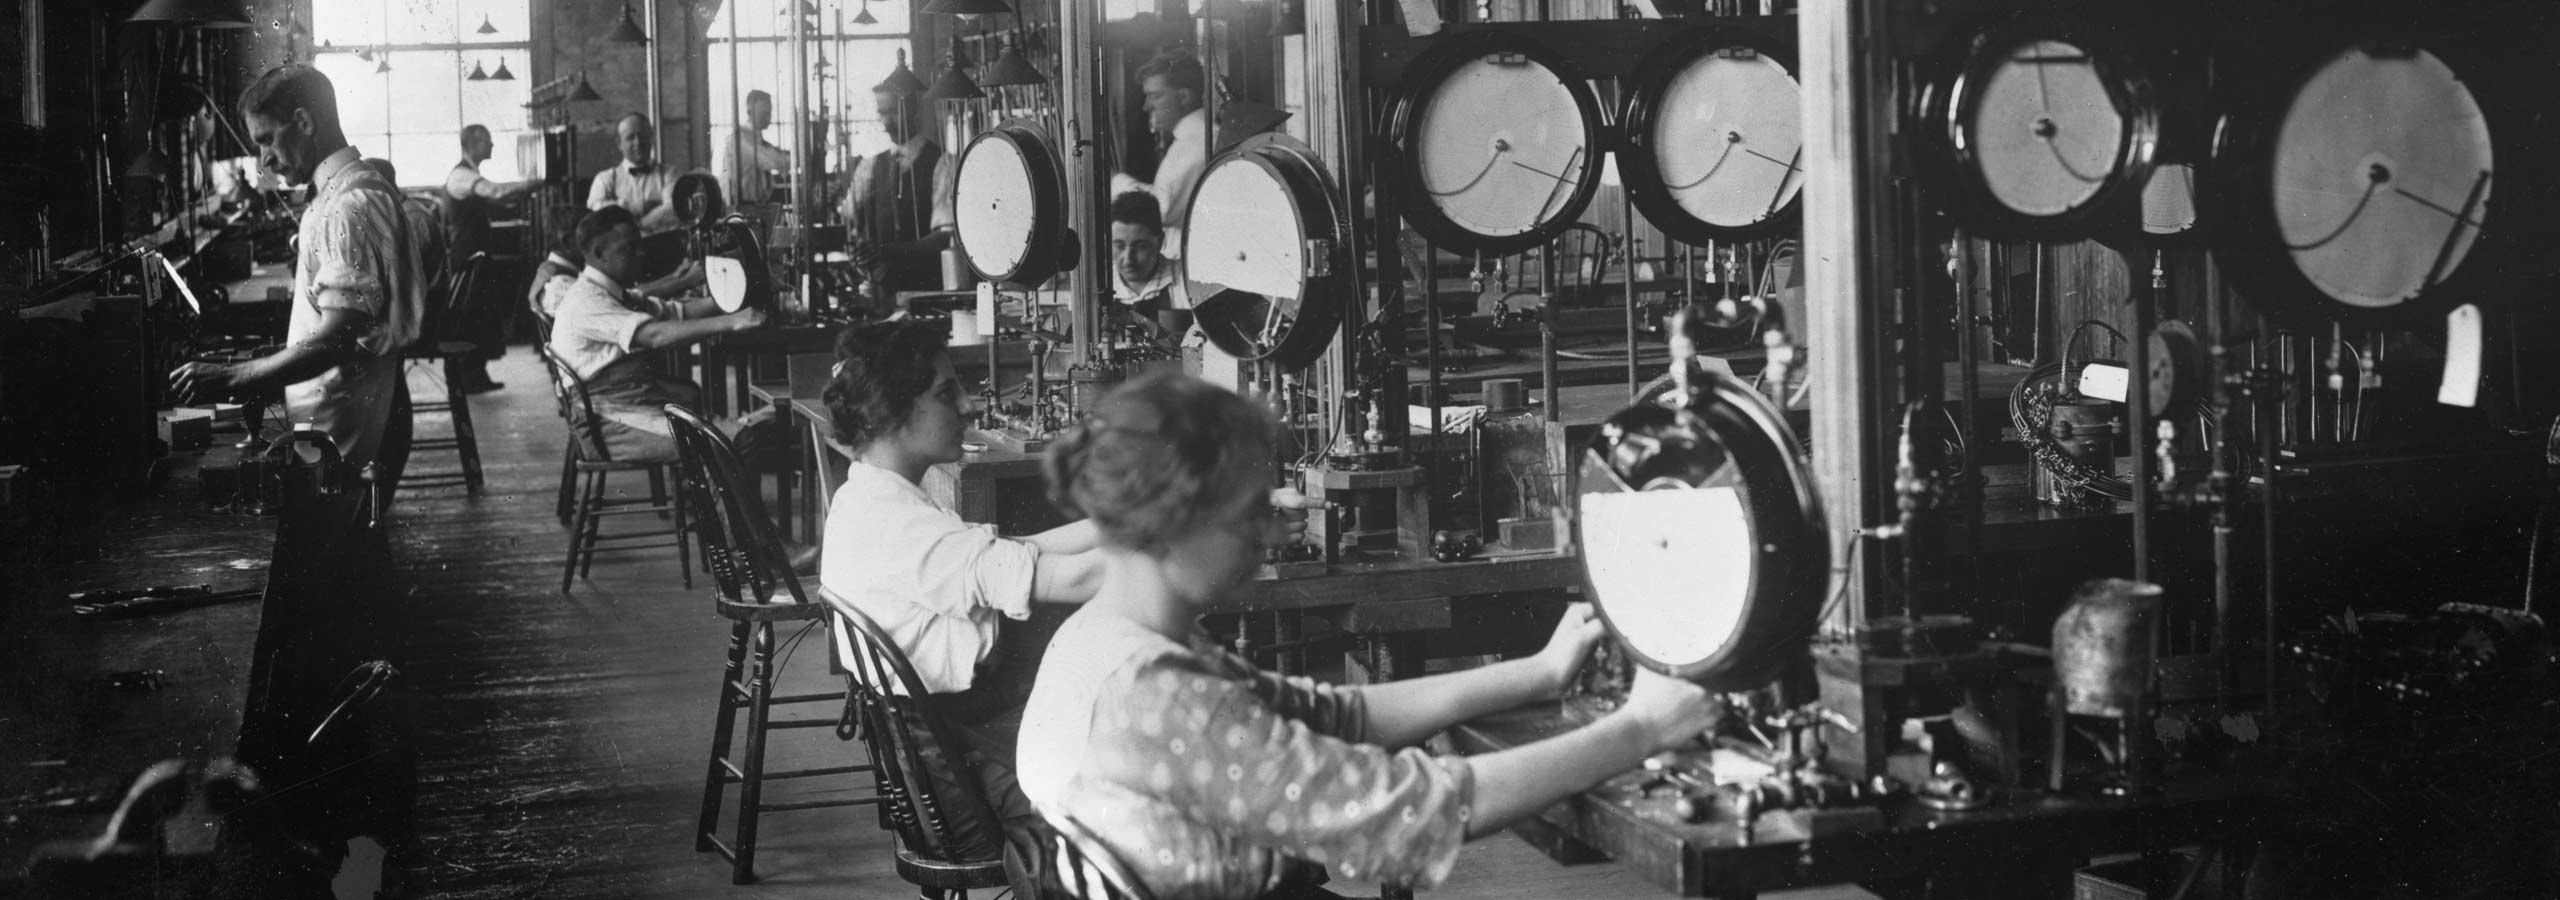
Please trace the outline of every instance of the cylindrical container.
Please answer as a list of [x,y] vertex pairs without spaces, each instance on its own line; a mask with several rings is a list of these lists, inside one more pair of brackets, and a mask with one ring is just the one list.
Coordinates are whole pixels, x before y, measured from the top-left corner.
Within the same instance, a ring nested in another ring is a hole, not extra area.
[[1487,410],[1476,428],[1478,489],[1482,512],[1481,534],[1498,538],[1502,519],[1546,519],[1555,504],[1554,468],[1550,462],[1546,424],[1540,415],[1527,407],[1525,385],[1518,379],[1488,379],[1482,392]]
[[972,285],[972,274],[957,247],[944,249],[940,254],[942,286],[944,290],[952,291],[963,290]]
[[[2048,430],[2064,456],[2088,468],[2104,472],[2114,471],[2113,438],[2116,427],[2116,405],[2106,401],[2086,400],[2078,403],[2057,403]],[[2060,482],[2042,465],[2037,463],[2032,474],[2033,488],[2038,499],[2050,505],[2074,509],[2095,505],[2102,499],[2094,493]]]
[[2052,643],[2055,678],[2063,690],[2066,711],[2071,714],[2125,719],[2140,704],[2152,667],[2151,631],[2162,604],[2162,589],[2156,585],[2108,577],[2085,582],[2054,625]]
[[985,343],[979,331],[978,318],[975,310],[953,310],[949,317],[949,346],[976,346]]

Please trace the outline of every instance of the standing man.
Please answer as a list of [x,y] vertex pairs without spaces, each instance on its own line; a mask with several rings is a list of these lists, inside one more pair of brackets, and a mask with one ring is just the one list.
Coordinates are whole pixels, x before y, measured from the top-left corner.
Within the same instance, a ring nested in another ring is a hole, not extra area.
[[1128,180],[1115,182],[1114,191],[1143,190],[1155,195],[1165,228],[1162,248],[1167,257],[1180,258],[1181,238],[1191,196],[1206,166],[1208,126],[1205,110],[1205,79],[1200,61],[1186,54],[1173,53],[1157,57],[1139,69],[1142,92],[1150,126],[1167,144],[1151,186]]
[[401,348],[418,337],[428,271],[401,209],[401,194],[362,159],[342,134],[332,84],[319,70],[303,65],[288,65],[267,71],[245,91],[239,104],[262,166],[288,184],[312,184],[314,197],[300,221],[294,291],[286,346],[275,354],[236,364],[190,363],[172,373],[178,395],[211,400],[283,386],[290,416],[328,433],[349,465],[376,465],[377,509],[386,509],[409,450],[409,420],[401,371]]
[[[472,123],[461,130],[462,159],[448,172],[440,197],[446,231],[446,271],[457,280],[473,255],[487,250],[492,210],[528,195],[540,186],[531,180],[508,183],[489,180],[480,173],[479,164],[493,156],[494,142],[487,127]],[[485,285],[476,297],[453,297],[454,308],[446,310],[449,335],[477,345],[480,354],[455,365],[457,382],[449,387],[468,393],[483,393],[504,387],[487,376],[486,361],[504,356],[502,305],[487,303]]]
[[847,193],[837,209],[846,225],[850,253],[874,286],[872,295],[879,304],[894,304],[897,291],[941,289],[940,255],[949,245],[954,221],[951,204],[953,166],[944,165],[946,155],[933,138],[920,99],[885,82],[873,88],[876,111],[893,147],[865,158],[854,168]]
[[669,198],[676,176],[656,162],[655,128],[647,117],[635,112],[626,115],[617,124],[618,145],[624,162],[594,176],[586,206],[591,211],[619,205],[636,216],[643,235],[671,231],[680,226]]
[[776,183],[770,173],[791,168],[791,158],[788,152],[764,140],[760,134],[773,122],[773,99],[764,90],[752,90],[745,96],[745,121],[714,150],[713,171],[733,208],[770,226],[772,222],[770,211]]
[[610,208],[589,213],[576,226],[574,236],[586,263],[578,278],[567,287],[557,306],[548,348],[585,383],[600,432],[615,461],[668,461],[676,458],[676,447],[662,407],[670,403],[699,408],[702,389],[697,383],[655,369],[656,354],[641,354],[637,351],[688,345],[722,333],[752,329],[765,322],[765,312],[751,307],[724,314],[710,297],[684,301],[648,299],[629,288],[638,282],[638,254],[642,238],[634,218],[624,209]]

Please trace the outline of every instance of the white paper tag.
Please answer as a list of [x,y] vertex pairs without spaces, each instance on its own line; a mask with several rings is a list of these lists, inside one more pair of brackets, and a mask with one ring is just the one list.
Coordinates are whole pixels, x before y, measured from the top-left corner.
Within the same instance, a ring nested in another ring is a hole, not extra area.
[[2449,313],[2445,365],[2437,396],[2438,403],[2468,408],[2476,405],[2481,366],[2482,342],[2482,314],[2476,306],[2465,303]]
[[2085,396],[2119,403],[2126,402],[2129,389],[2129,370],[2124,366],[2111,363],[2091,363],[2083,368],[2079,376],[2078,389]]
[[1400,0],[1399,4],[1403,13],[1408,34],[1412,36],[1426,36],[1435,34],[1442,29],[1443,23],[1436,2],[1432,0]]
[[976,287],[976,325],[978,336],[989,337],[996,335],[997,305],[997,295],[995,283],[990,282],[981,282]]

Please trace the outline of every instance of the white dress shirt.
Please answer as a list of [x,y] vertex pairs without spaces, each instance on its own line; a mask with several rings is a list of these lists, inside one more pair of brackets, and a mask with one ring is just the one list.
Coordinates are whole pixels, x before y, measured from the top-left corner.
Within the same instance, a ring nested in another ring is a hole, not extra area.
[[[662,161],[653,165],[644,173],[636,173],[633,166],[626,161],[598,174],[592,181],[586,207],[592,211],[615,205],[621,206],[637,217],[645,218],[649,212],[668,202],[677,175]],[[651,229],[643,226],[644,233],[651,233]]]
[[969,523],[933,502],[921,487],[890,471],[855,460],[829,507],[821,553],[821,583],[869,616],[906,655],[931,693],[955,693],[972,687],[977,666],[995,646],[1000,617],[1027,619],[1037,547],[997,535],[993,525]]
[[1172,141],[1159,165],[1154,183],[1149,190],[1158,198],[1165,234],[1161,252],[1165,257],[1179,259],[1182,253],[1182,241],[1190,200],[1207,164],[1207,125],[1205,108],[1187,114],[1176,123]]
[[764,140],[759,133],[742,129],[733,129],[729,138],[714,148],[712,169],[720,184],[725,198],[731,206],[770,204],[774,184],[770,171],[790,169],[790,153]]
[[340,309],[364,315],[369,327],[356,341],[364,356],[284,389],[287,408],[295,423],[311,423],[330,436],[348,463],[360,466],[375,459],[401,382],[402,349],[418,337],[425,308],[428,272],[403,210],[403,196],[371,167],[361,164],[357,149],[346,146],[324,158],[314,173],[314,197],[298,226],[298,261],[286,343],[299,344],[319,337],[323,310]]

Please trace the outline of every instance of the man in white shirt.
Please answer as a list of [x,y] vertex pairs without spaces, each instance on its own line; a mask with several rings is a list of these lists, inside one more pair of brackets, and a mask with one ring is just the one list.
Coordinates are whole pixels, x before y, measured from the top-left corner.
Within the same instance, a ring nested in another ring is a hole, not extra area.
[[[539,181],[498,182],[484,177],[478,166],[493,156],[494,141],[486,125],[468,124],[459,134],[463,156],[447,174],[438,204],[447,233],[445,266],[451,278],[460,278],[462,269],[473,255],[487,250],[493,213],[507,211],[515,201],[539,189]],[[476,344],[480,354],[452,365],[458,383],[451,386],[466,393],[481,393],[505,387],[488,376],[485,362],[504,357],[503,306],[485,301],[490,293],[482,283],[474,296],[453,298],[453,308],[445,310],[448,335]]]
[[616,206],[588,213],[574,232],[587,265],[560,298],[548,348],[586,384],[606,450],[614,461],[660,461],[676,459],[676,449],[662,408],[669,403],[698,406],[702,389],[692,382],[656,371],[652,363],[657,355],[633,355],[636,350],[683,346],[724,332],[749,330],[762,324],[766,313],[753,307],[722,315],[715,300],[670,301],[644,297],[623,287],[637,277],[640,231],[630,212]]
[[933,138],[922,104],[930,102],[885,83],[874,88],[875,109],[893,147],[864,158],[853,171],[849,186],[837,210],[846,226],[851,254],[874,284],[873,295],[883,305],[894,303],[896,291],[929,290],[941,288],[940,254],[948,247],[955,220],[951,204],[953,173],[957,168]]
[[675,230],[680,224],[668,199],[676,175],[655,160],[655,128],[647,117],[636,112],[624,116],[617,125],[618,144],[624,162],[594,176],[586,205],[592,211],[618,205],[635,216],[644,236]]
[[1121,176],[1114,179],[1114,193],[1136,190],[1147,190],[1157,198],[1164,227],[1163,253],[1172,259],[1181,257],[1181,238],[1192,194],[1207,164],[1208,123],[1205,108],[1205,78],[1200,62],[1187,54],[1168,54],[1152,60],[1139,70],[1144,104],[1152,130],[1169,141],[1160,160],[1152,186]]
[[289,64],[266,72],[244,92],[239,104],[262,165],[287,183],[313,185],[313,198],[299,224],[293,299],[285,348],[274,354],[238,364],[190,363],[172,373],[179,397],[223,399],[283,385],[289,415],[328,434],[350,466],[376,466],[377,509],[387,509],[410,446],[401,350],[419,337],[429,272],[402,208],[402,195],[348,144],[340,126],[333,86],[320,70]]
[[775,171],[787,172],[791,166],[790,153],[766,141],[761,134],[773,121],[773,100],[765,90],[752,90],[746,96],[744,106],[745,123],[731,132],[729,138],[714,148],[712,168],[725,197],[736,211],[770,222],[769,210],[774,198],[776,183],[772,176]]

